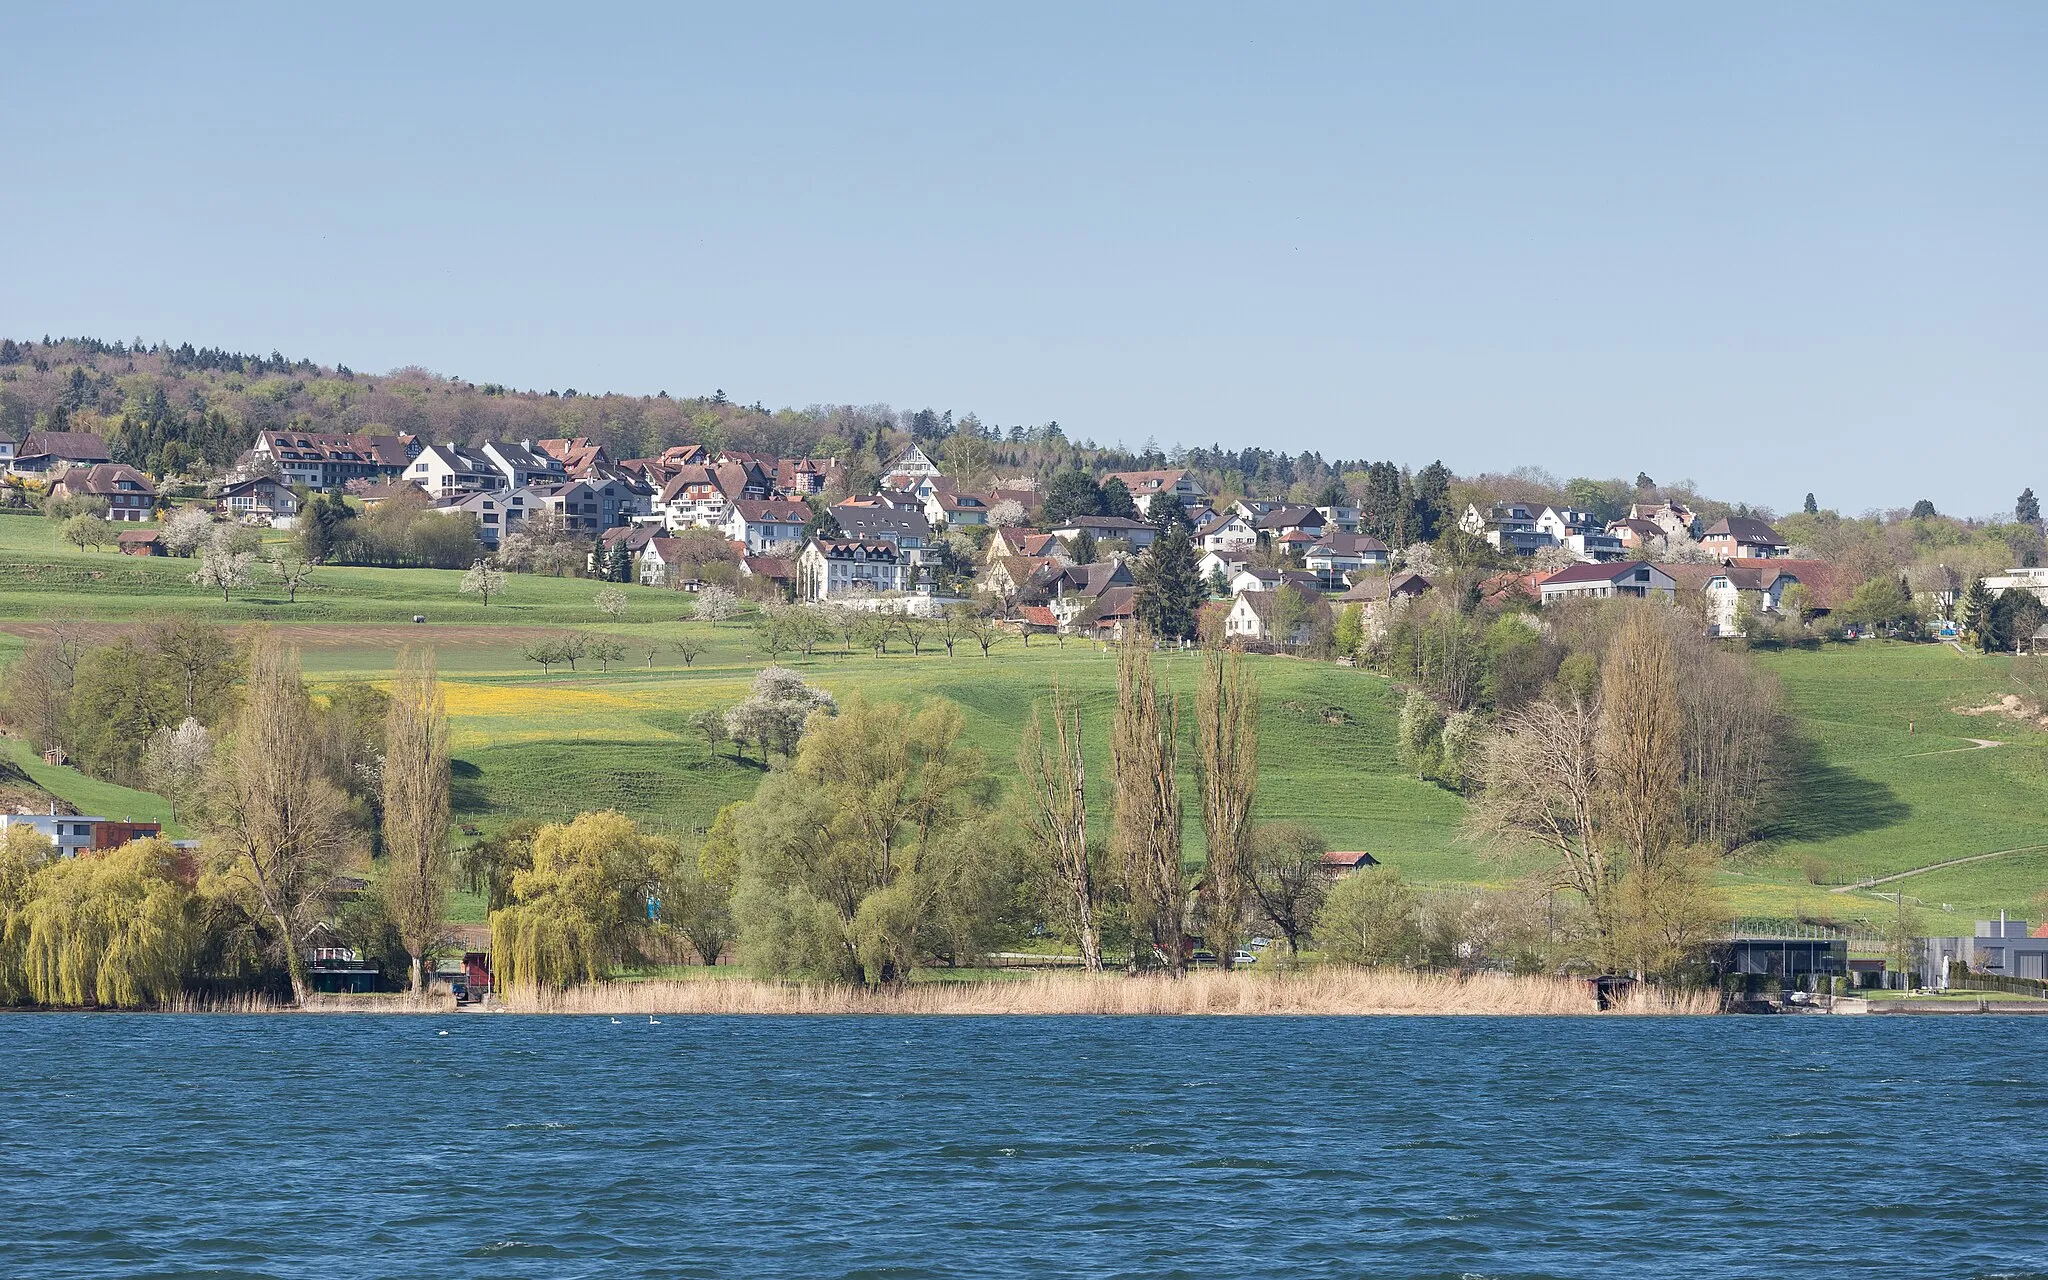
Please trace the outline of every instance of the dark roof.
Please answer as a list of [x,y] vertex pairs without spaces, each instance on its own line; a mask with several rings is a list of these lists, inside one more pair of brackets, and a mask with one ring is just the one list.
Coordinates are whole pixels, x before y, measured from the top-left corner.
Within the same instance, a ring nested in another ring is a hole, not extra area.
[[1310,553],[1320,550],[1326,550],[1339,555],[1359,555],[1367,553],[1383,553],[1389,550],[1385,543],[1370,535],[1345,533],[1337,530],[1330,530],[1325,532],[1315,545],[1309,548]]
[[746,572],[752,575],[775,580],[787,579],[793,576],[791,561],[785,557],[752,556],[743,558],[742,565]]
[[1362,577],[1337,598],[1342,603],[1377,602],[1386,600],[1394,595],[1416,596],[1429,589],[1432,584],[1421,575],[1410,572],[1401,572],[1387,575],[1373,574]]
[[76,467],[66,472],[57,484],[69,492],[103,495],[121,493],[156,495],[156,490],[145,474],[127,464],[99,463],[86,467]]
[[17,453],[20,458],[53,457],[76,462],[104,462],[110,460],[110,454],[104,441],[99,436],[86,432],[55,432],[37,431],[28,433]]
[[1324,516],[1312,506],[1300,504],[1279,504],[1266,509],[1253,524],[1256,529],[1267,530],[1301,527],[1319,527],[1326,523]]
[[1133,616],[1136,590],[1134,586],[1116,586],[1103,591],[1097,598],[1093,609],[1097,622]]
[[1064,529],[1069,528],[1086,530],[1119,532],[1152,529],[1153,526],[1144,521],[1112,516],[1075,516],[1057,527]]
[[744,519],[750,522],[807,524],[812,515],[811,507],[800,501],[742,499],[732,504]]
[[930,539],[930,522],[918,511],[879,507],[853,506],[841,503],[832,508],[834,516],[844,532],[850,535],[871,537],[882,534],[892,534],[899,538],[903,536],[915,536],[921,539]]
[[1718,521],[1706,531],[1705,537],[1729,537],[1739,543],[1772,546],[1785,545],[1782,536],[1765,522],[1750,517],[1730,516]]
[[828,558],[852,559],[857,558],[894,560],[900,557],[897,544],[884,540],[844,539],[814,539],[813,544]]
[[1367,866],[1379,865],[1378,860],[1369,853],[1361,851],[1326,851],[1323,855],[1324,864],[1333,868],[1356,868]]
[[1569,585],[1576,584],[1610,583],[1632,575],[1638,570],[1649,567],[1646,561],[1622,561],[1603,563],[1582,563],[1569,566],[1554,573],[1545,578],[1542,585],[1547,586],[1555,584]]

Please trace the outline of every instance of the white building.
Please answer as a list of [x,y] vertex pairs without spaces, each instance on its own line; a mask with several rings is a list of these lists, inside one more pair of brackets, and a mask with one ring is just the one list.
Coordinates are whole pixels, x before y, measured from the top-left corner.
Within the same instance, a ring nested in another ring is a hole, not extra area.
[[803,501],[742,499],[732,504],[722,531],[729,540],[745,544],[748,554],[761,554],[777,546],[799,543],[812,516],[811,508]]
[[12,827],[26,826],[53,843],[60,857],[75,857],[92,847],[95,827],[108,819],[91,816],[19,814],[0,813],[0,838]]
[[1655,598],[1671,601],[1675,599],[1677,585],[1674,578],[1656,565],[1634,561],[1608,564],[1584,563],[1570,566],[1547,577],[1539,586],[1541,603],[1545,605],[1564,599],[1619,597]]
[[908,591],[913,584],[911,567],[895,543],[879,540],[841,539],[823,540],[814,538],[807,543],[797,560],[797,599],[815,601],[878,596],[886,593]]

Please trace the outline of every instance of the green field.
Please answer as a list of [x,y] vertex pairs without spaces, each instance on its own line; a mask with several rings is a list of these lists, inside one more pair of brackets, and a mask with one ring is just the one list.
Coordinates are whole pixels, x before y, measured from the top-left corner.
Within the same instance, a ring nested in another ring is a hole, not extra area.
[[[713,752],[686,724],[692,711],[736,701],[764,662],[745,626],[682,622],[687,597],[634,587],[626,622],[600,626],[593,581],[515,576],[503,601],[484,607],[455,593],[453,571],[322,569],[296,606],[264,588],[226,606],[184,581],[191,563],[52,549],[44,521],[0,517],[0,628],[0,659],[21,644],[19,632],[54,620],[129,622],[177,608],[232,622],[270,621],[298,645],[315,684],[388,676],[402,641],[435,645],[454,723],[458,820],[485,830],[520,816],[565,817],[585,808],[615,807],[660,828],[684,833],[707,824],[720,805],[751,794],[760,764]],[[2048,733],[1998,714],[1959,715],[2007,693],[2007,660],[1967,655],[1945,646],[1867,642],[1755,656],[1784,683],[1799,731],[1786,797],[1762,847],[1734,860],[1724,877],[1731,915],[1849,917],[1885,910],[1894,889],[1951,915],[1929,923],[1967,933],[1969,919],[2002,909],[2034,917],[2048,871],[2048,826]],[[1498,882],[1514,873],[1460,838],[1461,799],[1401,773],[1393,746],[1398,697],[1385,680],[1359,670],[1284,658],[1255,658],[1265,694],[1260,816],[1313,823],[1336,848],[1364,848],[1422,883]],[[1106,727],[1114,702],[1114,658],[1093,645],[1037,639],[1027,650],[1011,638],[985,659],[970,647],[922,654],[783,656],[837,696],[908,700],[945,696],[964,708],[968,734],[1002,776],[1011,772],[1019,728],[1055,679],[1084,698],[1091,779],[1107,778]],[[524,638],[539,626],[604,630],[661,645],[650,668],[643,648],[613,671],[542,672],[519,657]],[[39,782],[85,809],[144,816],[152,799],[35,763]],[[1863,890],[1830,891],[1843,884],[1985,854],[2001,855]],[[1179,654],[1165,659],[1168,682],[1188,689],[1199,659]],[[708,651],[686,668],[666,643],[688,630]],[[1189,849],[1200,850],[1199,824],[1188,815]],[[1976,751],[1970,738],[2003,744]]]

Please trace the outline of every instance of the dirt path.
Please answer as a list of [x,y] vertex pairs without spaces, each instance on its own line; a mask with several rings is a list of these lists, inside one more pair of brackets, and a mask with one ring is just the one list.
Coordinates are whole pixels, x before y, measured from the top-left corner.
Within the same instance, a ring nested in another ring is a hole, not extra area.
[[1997,858],[2014,854],[2048,849],[2048,844],[2037,844],[1967,856],[1868,879],[1830,889],[1831,893],[1840,894],[1868,888],[1943,869]]
[[1919,753],[1912,753],[1895,759],[1921,758],[1928,756],[1985,750],[2005,745],[2002,741],[1970,738],[1964,739],[1974,745],[1963,748],[1951,748]]

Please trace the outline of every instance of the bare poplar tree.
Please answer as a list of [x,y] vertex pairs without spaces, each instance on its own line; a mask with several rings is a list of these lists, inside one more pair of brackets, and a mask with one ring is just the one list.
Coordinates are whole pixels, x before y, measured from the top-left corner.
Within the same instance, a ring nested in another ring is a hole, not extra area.
[[1675,647],[1670,633],[1650,606],[1631,607],[1610,643],[1603,667],[1600,730],[1600,766],[1608,795],[1606,828],[1628,861],[1627,874],[1638,881],[1633,897],[1652,893],[1682,818],[1680,743],[1682,736]]
[[1085,780],[1078,701],[1054,684],[1050,710],[1052,734],[1049,742],[1036,712],[1025,728],[1018,759],[1023,785],[1026,829],[1050,865],[1063,922],[1079,948],[1087,971],[1100,972],[1102,964],[1096,893],[1086,842]]
[[311,990],[301,943],[354,845],[348,800],[327,776],[322,740],[294,651],[287,650],[272,636],[262,633],[250,644],[244,702],[235,720],[230,747],[218,755],[206,816],[219,871],[251,897],[255,911],[275,929],[285,954],[295,1000],[303,1006]]
[[1252,806],[1259,776],[1259,690],[1240,649],[1211,646],[1205,652],[1203,671],[1196,695],[1193,737],[1207,853],[1204,881],[1209,940],[1221,966],[1227,969],[1239,944],[1250,896],[1251,866],[1250,835]]
[[1148,644],[1130,628],[1119,650],[1119,700],[1111,735],[1114,782],[1113,843],[1126,887],[1133,939],[1132,968],[1137,967],[1140,948],[1148,937],[1169,969],[1177,975],[1185,971],[1182,939],[1181,810],[1177,778],[1178,700],[1159,690]]
[[450,877],[450,860],[447,841],[450,800],[449,726],[431,649],[409,645],[401,654],[386,721],[386,757],[382,773],[383,823],[387,860],[384,888],[389,913],[411,959],[411,989],[415,995],[425,990],[425,961],[442,925]]

